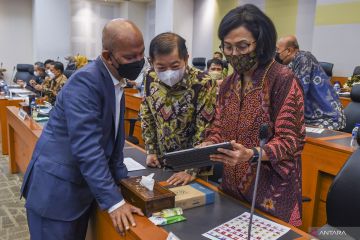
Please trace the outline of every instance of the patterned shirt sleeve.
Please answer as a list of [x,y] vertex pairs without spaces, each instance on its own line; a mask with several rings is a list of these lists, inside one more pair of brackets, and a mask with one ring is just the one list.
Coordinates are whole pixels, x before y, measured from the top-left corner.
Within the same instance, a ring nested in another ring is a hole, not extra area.
[[[150,109],[147,101],[145,97],[144,96],[141,104],[140,107],[141,126],[142,132],[142,136],[147,154],[158,154],[157,145],[157,135],[156,137],[157,130],[154,117]],[[144,80],[144,84],[145,88],[147,87],[146,81],[151,81],[150,76],[147,76]],[[146,96],[147,89],[146,88],[144,92],[145,95]]]
[[216,104],[214,120],[210,127],[206,129],[205,138],[204,142],[207,142],[218,143],[222,142],[221,129],[221,123],[220,119],[221,113],[221,106],[219,103],[219,97],[217,100],[217,104]]
[[[304,99],[301,87],[297,81],[293,79],[287,94],[285,100],[281,106],[275,122],[274,137],[264,146],[264,150],[269,158],[270,163],[276,172],[283,178],[287,178],[295,164],[296,156],[300,156],[305,140],[304,110]],[[280,91],[285,91],[286,87],[282,87]]]
[[216,82],[209,77],[209,79],[201,89],[198,96],[196,114],[196,131],[193,137],[193,145],[196,146],[202,141],[205,136],[205,131],[213,120],[214,119],[216,99]]

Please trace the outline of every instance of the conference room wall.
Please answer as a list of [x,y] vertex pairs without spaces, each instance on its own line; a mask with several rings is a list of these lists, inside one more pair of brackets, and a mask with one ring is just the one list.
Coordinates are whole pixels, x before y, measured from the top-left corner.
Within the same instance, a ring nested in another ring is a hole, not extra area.
[[351,76],[355,66],[360,66],[360,50],[359,46],[360,34],[360,1],[340,0],[319,0],[317,1],[313,43],[313,52],[318,59],[322,61],[326,61],[334,63],[333,75],[338,76]]
[[[129,4],[127,2],[123,3],[110,3],[80,0],[73,0],[71,3],[71,50],[72,54],[79,54],[84,55],[91,59],[96,58],[101,53],[102,45],[101,33],[104,26],[109,20],[116,18],[129,18],[131,15],[133,21],[135,14],[129,14],[129,11],[134,11],[133,3]],[[136,24],[138,24],[145,21],[144,16],[142,20],[135,19]],[[145,10],[144,10],[142,15],[142,17],[145,13]],[[140,9],[136,9],[141,13]]]
[[23,63],[32,62],[33,58],[33,44],[32,21],[32,2],[28,0],[0,0],[0,35],[1,33],[0,42],[0,62],[3,62],[3,67],[7,69],[5,73],[5,79],[10,80],[13,71],[12,70],[15,65],[21,60]]
[[60,61],[64,61],[64,57],[71,54],[71,44],[70,40],[71,32],[71,18],[70,11],[71,5],[71,0],[33,0],[32,3],[33,10],[32,14],[33,28],[33,60],[28,63],[31,63],[38,60],[43,61],[49,58]]

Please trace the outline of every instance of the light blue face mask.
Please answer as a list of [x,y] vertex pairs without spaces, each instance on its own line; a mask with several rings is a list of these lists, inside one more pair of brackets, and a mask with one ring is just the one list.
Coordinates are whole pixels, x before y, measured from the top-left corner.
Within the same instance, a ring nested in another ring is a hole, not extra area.
[[183,68],[176,70],[167,70],[162,72],[156,71],[157,75],[161,82],[171,87],[173,86],[180,81],[181,81],[184,75],[185,71],[185,65]]

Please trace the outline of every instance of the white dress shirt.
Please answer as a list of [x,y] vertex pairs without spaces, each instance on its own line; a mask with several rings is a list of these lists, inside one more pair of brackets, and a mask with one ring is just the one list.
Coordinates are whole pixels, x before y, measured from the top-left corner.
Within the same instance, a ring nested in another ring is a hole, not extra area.
[[[115,78],[109,70],[104,62],[103,63],[112,79],[114,85],[115,99],[115,141],[118,133],[119,124],[120,112],[120,104],[122,96],[124,91],[124,87],[126,86],[126,81],[123,79],[120,80],[120,81]],[[126,202],[123,200],[118,203],[114,205],[108,209],[108,213],[110,213],[112,212],[123,205]]]

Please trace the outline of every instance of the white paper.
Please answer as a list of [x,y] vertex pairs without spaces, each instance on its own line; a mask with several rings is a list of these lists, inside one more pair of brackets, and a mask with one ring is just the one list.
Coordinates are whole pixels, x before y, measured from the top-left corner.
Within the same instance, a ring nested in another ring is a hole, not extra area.
[[146,168],[137,162],[133,159],[129,157],[125,157],[127,158],[124,158],[124,163],[126,166],[129,172],[132,171],[134,171],[146,169]]
[[15,100],[25,100],[25,98],[23,97],[13,97],[10,99]]
[[318,128],[306,127],[306,132],[309,133],[316,133],[321,134],[324,130],[325,129]]
[[[247,233],[249,222],[250,214],[249,212],[245,212],[237,217],[201,235],[207,238],[213,240],[220,240],[247,239]],[[288,232],[291,228],[276,223],[272,221],[253,215],[253,223],[251,233],[251,240],[275,240],[279,238]]]
[[12,92],[14,94],[32,94],[32,92],[26,89],[12,88],[14,89],[9,89],[11,93]]

